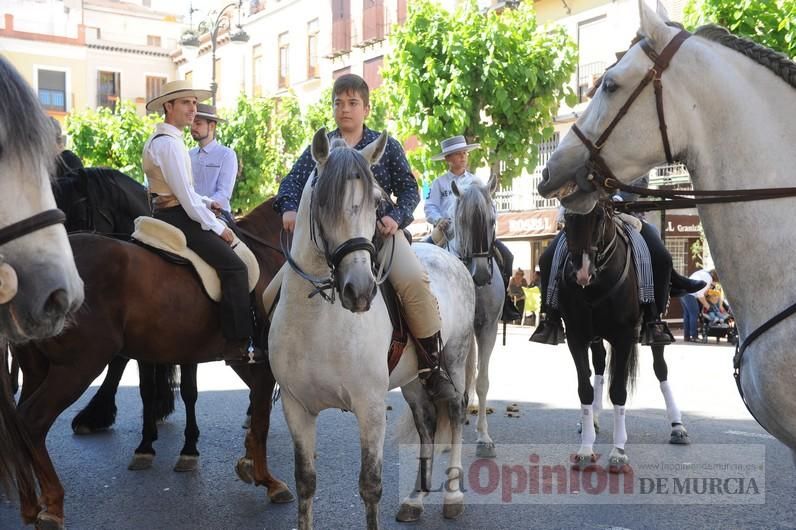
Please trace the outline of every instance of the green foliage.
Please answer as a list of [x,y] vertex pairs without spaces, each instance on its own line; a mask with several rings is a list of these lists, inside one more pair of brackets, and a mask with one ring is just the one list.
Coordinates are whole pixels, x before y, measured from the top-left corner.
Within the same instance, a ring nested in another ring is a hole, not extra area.
[[692,30],[701,24],[714,23],[725,27],[735,34],[746,38],[783,53],[792,58],[796,57],[796,0],[689,0],[684,10],[684,23],[687,28]]
[[409,154],[411,165],[430,179],[440,173],[441,165],[431,166],[430,158],[443,138],[463,133],[470,142],[479,141],[483,147],[470,153],[470,167],[501,167],[501,179],[505,183],[525,170],[532,171],[537,164],[537,144],[553,134],[552,122],[562,99],[573,101],[574,96],[568,84],[576,66],[575,47],[562,27],[538,27],[531,2],[523,2],[518,8],[482,14],[474,0],[452,13],[431,0],[419,0],[410,4],[410,12],[405,25],[394,28],[392,36],[394,48],[382,71],[400,138],[405,139],[415,134],[421,141],[421,146]]
[[113,112],[107,108],[103,108],[70,114],[67,119],[67,131],[71,139],[72,149],[82,160],[87,167],[109,167],[120,170],[143,183],[143,171],[141,165],[141,155],[144,144],[159,119],[156,115],[142,117],[137,114],[135,105],[128,101],[122,101]]

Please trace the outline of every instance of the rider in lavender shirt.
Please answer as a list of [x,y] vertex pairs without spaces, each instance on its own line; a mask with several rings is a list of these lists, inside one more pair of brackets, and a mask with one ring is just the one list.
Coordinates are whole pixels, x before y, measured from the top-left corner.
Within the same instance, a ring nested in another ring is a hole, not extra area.
[[235,151],[219,143],[215,140],[217,123],[226,121],[216,115],[216,108],[210,105],[198,104],[196,116],[191,127],[191,136],[200,144],[189,151],[195,190],[201,195],[208,197],[220,204],[224,212],[231,212],[230,201],[238,170],[238,163]]

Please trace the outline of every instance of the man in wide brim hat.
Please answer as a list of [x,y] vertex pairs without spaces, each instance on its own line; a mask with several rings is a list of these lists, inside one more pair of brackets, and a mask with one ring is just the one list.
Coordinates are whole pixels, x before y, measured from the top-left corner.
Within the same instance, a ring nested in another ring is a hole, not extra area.
[[190,80],[178,80],[165,83],[162,85],[160,94],[147,102],[146,107],[147,112],[156,113],[164,113],[163,105],[167,102],[184,97],[194,97],[199,101],[203,101],[212,97],[212,91],[208,89],[200,89],[194,88]]
[[460,135],[443,140],[441,143],[441,152],[431,157],[431,160],[436,161],[441,161],[448,155],[459,152],[468,152],[480,147],[479,143],[468,144],[464,136]]
[[222,118],[217,115],[217,110],[215,106],[206,104],[199,103],[197,106],[196,118],[202,118],[209,121],[226,123],[228,121]]

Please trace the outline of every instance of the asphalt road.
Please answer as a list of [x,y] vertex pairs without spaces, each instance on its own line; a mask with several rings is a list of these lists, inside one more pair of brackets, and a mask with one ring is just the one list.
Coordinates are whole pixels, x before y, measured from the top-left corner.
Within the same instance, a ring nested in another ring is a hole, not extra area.
[[[490,431],[499,447],[494,465],[465,458],[465,472],[484,471],[468,482],[467,509],[458,521],[443,520],[439,504],[428,504],[420,526],[431,529],[612,528],[791,528],[796,526],[793,504],[796,493],[793,462],[789,451],[755,424],[741,402],[731,375],[732,346],[678,343],[667,350],[670,378],[693,443],[687,447],[668,445],[669,427],[648,348],[641,351],[638,385],[627,406],[628,451],[635,475],[633,495],[591,495],[569,482],[567,491],[544,494],[544,480],[538,493],[515,492],[525,471],[532,476],[528,455],[541,456],[541,464],[577,450],[579,437],[574,428],[579,416],[574,365],[565,346],[553,347],[528,343],[529,328],[509,327],[508,346],[498,346],[492,357],[490,403],[497,411],[489,417]],[[139,440],[141,410],[135,369],[129,367],[118,395],[119,412],[116,426],[105,434],[74,437],[68,423],[94,392],[93,388],[56,421],[47,444],[66,491],[66,521],[69,529],[290,529],[296,527],[296,504],[270,505],[264,491],[239,481],[232,468],[243,451],[242,421],[248,394],[231,370],[216,362],[199,368],[200,470],[183,475],[171,471],[182,444],[183,415],[181,407],[160,429],[155,465],[148,471],[132,472],[125,468]],[[316,529],[364,528],[364,510],[358,495],[359,448],[355,418],[350,414],[330,409],[321,415],[318,424],[318,484],[314,508]],[[662,464],[715,464],[706,477],[723,480],[735,494],[740,483],[730,466],[740,463],[753,467],[754,489],[747,475],[743,495],[714,492],[675,496],[654,489],[665,474],[652,468]],[[381,520],[383,529],[407,528],[393,520],[399,503],[399,487],[412,463],[399,467],[399,445],[395,438],[396,424],[405,407],[399,392],[391,392],[386,399],[389,405]],[[292,445],[280,405],[273,412],[269,442],[269,463],[273,472],[288,483],[294,493]],[[0,495],[0,529],[22,528],[15,503]],[[597,438],[598,451],[609,451],[613,411],[607,401],[601,419],[603,428]],[[521,417],[507,417],[506,405],[517,403]],[[465,429],[465,444],[475,442],[474,424]]]

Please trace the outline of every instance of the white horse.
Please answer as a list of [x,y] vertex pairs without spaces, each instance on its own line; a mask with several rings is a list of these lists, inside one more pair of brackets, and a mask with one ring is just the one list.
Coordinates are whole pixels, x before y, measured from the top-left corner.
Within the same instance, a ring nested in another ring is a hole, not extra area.
[[496,216],[493,199],[497,186],[497,179],[493,174],[486,186],[479,177],[470,177],[452,182],[452,189],[455,199],[450,206],[449,218],[454,220],[447,233],[449,251],[462,260],[470,272],[475,284],[476,308],[474,326],[478,355],[477,378],[475,388],[478,399],[477,439],[476,456],[492,458],[496,456],[495,445],[488,432],[487,411],[487,395],[489,388],[489,363],[496,340],[506,287],[499,268],[495,261],[494,243],[496,231]]
[[61,332],[68,315],[83,303],[83,284],[78,274],[63,224],[64,214],[57,209],[48,177],[57,155],[54,132],[35,95],[16,70],[0,55],[0,196],[5,204],[0,209],[0,335],[14,342],[45,338]]
[[[696,190],[752,189],[793,186],[796,169],[796,64],[780,54],[731,35],[717,27],[705,27],[688,39],[640,2],[642,42],[632,47],[616,65],[606,71],[596,95],[576,124],[579,129],[567,135],[548,161],[539,190],[546,197],[558,196],[565,207],[579,213],[589,212],[600,194],[589,181],[612,176],[625,184],[669,158],[685,162]],[[783,199],[700,206],[699,212],[721,280],[732,299],[740,336],[747,339],[755,330],[796,301],[787,274],[796,257],[796,240],[792,226],[796,198]],[[763,427],[796,453],[796,387],[793,383],[796,360],[796,318],[790,316],[767,330],[746,348],[740,363],[740,387],[750,410]],[[657,102],[652,85],[642,88],[634,103],[626,105],[643,78],[657,78],[662,82],[662,101]],[[644,49],[645,44],[671,63],[650,74],[653,63]],[[625,105],[626,115],[618,112]]]
[[[390,321],[372,269],[373,248],[371,243],[377,218],[376,208],[382,193],[369,168],[382,156],[387,138],[385,134],[358,153],[337,139],[330,148],[324,129],[315,134],[311,147],[318,177],[308,179],[300,202],[290,258],[292,267],[285,273],[281,289],[281,300],[273,315],[269,339],[270,363],[282,390],[284,413],[294,441],[299,528],[312,528],[312,503],[316,485],[315,444],[317,415],[324,409],[337,408],[354,412],[359,423],[361,452],[360,495],[366,507],[368,528],[379,528],[378,504],[382,493],[382,464],[385,429],[385,398],[387,391],[400,385],[412,411],[421,439],[419,484],[430,484],[435,429],[438,443],[451,445],[444,513],[450,518],[459,515],[464,507],[461,489],[461,432],[464,415],[464,398],[443,404],[432,404],[416,378],[418,362],[411,344],[392,374],[388,374],[387,353],[391,337]],[[427,268],[442,317],[443,357],[456,389],[465,389],[465,363],[473,346],[474,291],[472,281],[463,265],[447,252],[432,245],[418,244],[413,248]],[[420,517],[425,487],[419,487],[404,503],[398,517],[402,520]],[[319,296],[312,296],[329,277],[331,304]]]

